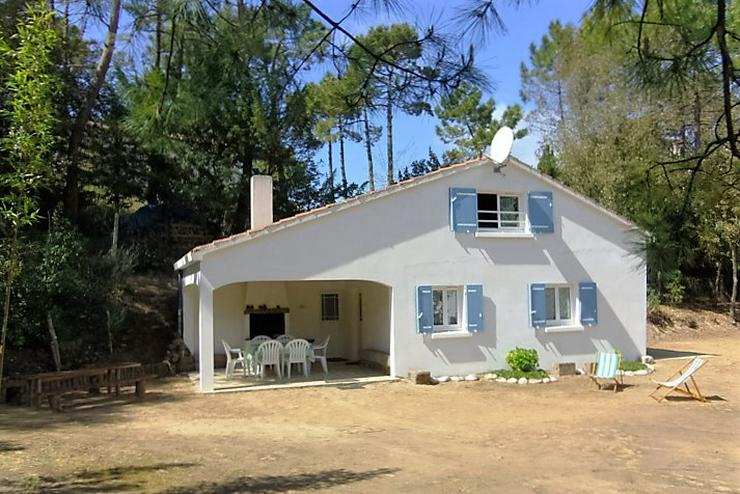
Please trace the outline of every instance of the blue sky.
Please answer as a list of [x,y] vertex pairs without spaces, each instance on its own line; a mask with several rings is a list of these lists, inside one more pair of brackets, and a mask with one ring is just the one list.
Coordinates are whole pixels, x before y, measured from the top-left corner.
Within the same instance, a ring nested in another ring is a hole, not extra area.
[[[578,23],[586,10],[592,5],[593,0],[541,0],[537,2],[524,2],[517,8],[508,1],[499,1],[499,11],[507,29],[505,34],[492,34],[476,51],[477,64],[490,78],[493,88],[491,95],[495,100],[499,111],[509,104],[520,103],[520,63],[528,59],[528,47],[533,42],[537,43],[547,31],[550,22],[557,19],[564,23]],[[436,117],[425,116],[415,117],[397,113],[394,119],[394,152],[396,167],[405,166],[415,159],[426,157],[429,146],[440,155],[446,147],[435,134]],[[373,14],[357,16],[348,20],[346,25],[353,34],[362,34],[372,25],[405,21],[415,25],[425,26],[429,24],[429,19],[438,19],[444,22],[453,16],[455,7],[465,2],[458,0],[417,0],[413,5],[413,13],[392,16]],[[367,161],[363,145],[351,143],[347,147],[347,172],[350,180],[361,183],[367,180]],[[532,165],[536,164],[536,153],[539,143],[539,136],[533,134],[514,143],[513,154]],[[374,146],[375,174],[383,184],[386,180],[386,145],[384,136]],[[351,1],[323,0],[316,3],[336,19],[342,17]],[[322,173],[327,173],[325,149],[316,154]],[[338,153],[335,153],[335,166],[338,166]]]

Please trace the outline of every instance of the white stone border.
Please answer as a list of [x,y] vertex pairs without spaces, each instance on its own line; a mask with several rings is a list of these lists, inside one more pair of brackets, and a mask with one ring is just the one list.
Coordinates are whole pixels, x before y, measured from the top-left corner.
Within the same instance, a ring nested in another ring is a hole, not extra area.
[[[465,376],[443,376],[435,377],[435,380],[439,383],[471,381],[478,381],[482,379],[491,382],[511,384],[545,384],[559,381],[557,377],[551,376],[542,379],[514,378],[506,378],[500,377],[495,373],[488,373],[482,376],[474,374],[469,374]],[[635,371],[625,371],[619,370],[618,373],[624,377],[633,377],[646,376],[655,372],[655,365],[645,363],[647,369]],[[578,375],[584,375],[585,371],[578,369]]]
[[[494,382],[510,384],[545,384],[557,382],[558,378],[551,376],[541,379],[523,378],[508,378],[500,377],[494,373],[489,373],[482,376],[482,379],[490,382]],[[481,380],[481,377],[475,374],[470,374],[466,376],[442,376],[434,378],[440,383],[468,381],[476,381]]]

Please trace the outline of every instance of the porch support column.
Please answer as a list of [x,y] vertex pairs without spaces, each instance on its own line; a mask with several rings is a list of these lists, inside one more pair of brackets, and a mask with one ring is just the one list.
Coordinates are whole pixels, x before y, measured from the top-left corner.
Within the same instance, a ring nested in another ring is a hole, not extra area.
[[213,392],[214,388],[214,325],[213,302],[213,288],[209,281],[201,274],[199,281],[199,369],[200,378],[199,383],[201,392],[208,393]]
[[390,324],[389,356],[390,364],[390,376],[395,377],[397,376],[396,347],[396,334],[395,311],[396,302],[395,298],[398,291],[391,287],[389,289],[389,303],[390,307],[389,310],[390,316],[389,320]]

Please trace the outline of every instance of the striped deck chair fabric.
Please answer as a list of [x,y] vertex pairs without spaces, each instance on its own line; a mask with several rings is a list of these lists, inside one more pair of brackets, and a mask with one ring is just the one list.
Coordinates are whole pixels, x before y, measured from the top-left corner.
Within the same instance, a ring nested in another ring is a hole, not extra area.
[[603,386],[602,380],[610,381],[614,381],[614,390],[617,391],[619,387],[623,384],[620,380],[619,368],[621,360],[621,355],[618,353],[599,352],[597,355],[595,368],[593,372],[590,376],[601,390]]

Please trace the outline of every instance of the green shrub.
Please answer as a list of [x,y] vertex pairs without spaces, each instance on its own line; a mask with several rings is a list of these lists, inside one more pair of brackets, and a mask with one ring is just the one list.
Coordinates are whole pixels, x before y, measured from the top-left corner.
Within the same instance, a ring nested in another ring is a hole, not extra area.
[[653,288],[649,287],[647,291],[647,303],[649,311],[656,311],[660,305],[661,301],[660,294]]
[[537,351],[533,349],[528,349],[517,347],[507,354],[506,361],[514,371],[527,372],[536,370],[539,360]]
[[626,371],[635,371],[648,369],[646,365],[639,361],[622,361],[620,365],[620,369]]
[[678,270],[674,270],[666,273],[665,278],[663,296],[663,300],[670,305],[676,305],[681,304],[684,298],[685,287],[682,273]]

